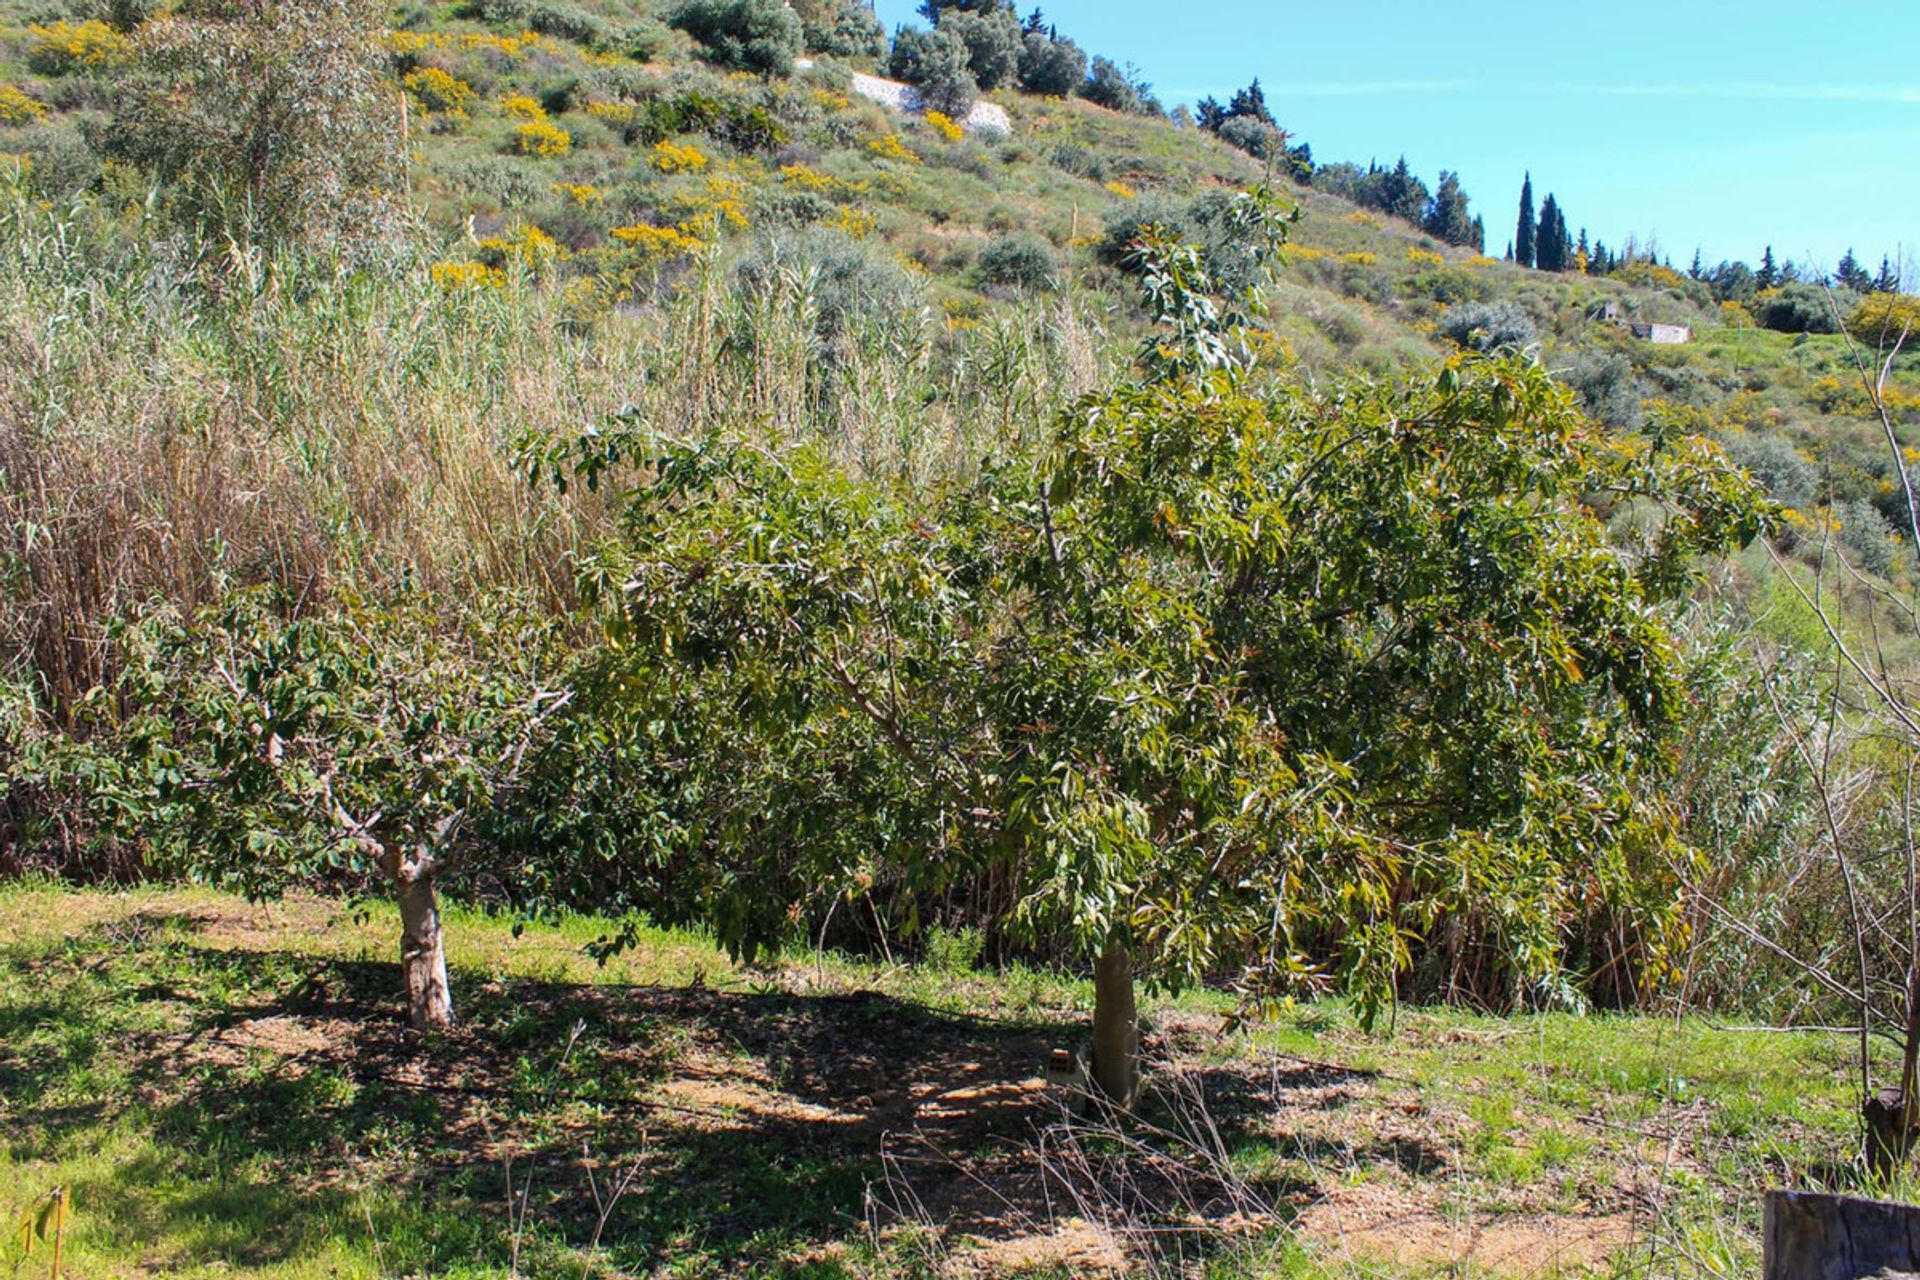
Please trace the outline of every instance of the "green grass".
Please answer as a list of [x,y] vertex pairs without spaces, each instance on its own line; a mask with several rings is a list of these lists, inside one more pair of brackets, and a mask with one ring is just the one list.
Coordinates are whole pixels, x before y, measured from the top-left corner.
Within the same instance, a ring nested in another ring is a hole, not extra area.
[[[972,971],[969,939],[941,939],[928,965],[882,965],[842,956],[792,956],[767,969],[740,969],[696,934],[656,931],[604,967],[580,951],[609,925],[586,918],[514,933],[507,922],[456,908],[448,923],[460,1026],[446,1037],[415,1038],[399,1026],[393,913],[305,898],[259,909],[204,891],[73,892],[39,882],[0,890],[0,1206],[10,1214],[56,1186],[72,1188],[71,1275],[507,1276],[514,1252],[505,1168],[534,1178],[517,1260],[520,1275],[915,1275],[915,1236],[871,1206],[907,1131],[941,1158],[900,1164],[947,1251],[978,1227],[968,1188],[992,1183],[1021,1205],[1020,1228],[985,1237],[1046,1234],[1027,1163],[1047,1108],[1019,1088],[1047,1047],[1076,1037],[1092,993],[1068,974]],[[1413,1238],[1471,1227],[1522,1249],[1596,1229],[1621,1232],[1610,1268],[1650,1275],[1734,1274],[1753,1265],[1760,1191],[1769,1184],[1850,1185],[1849,1042],[1829,1036],[1739,1034],[1692,1020],[1547,1015],[1501,1020],[1445,1010],[1404,1010],[1394,1035],[1363,1034],[1340,1006],[1315,1004],[1222,1037],[1223,997],[1202,992],[1152,1009],[1163,1087],[1148,1116],[1177,1130],[1176,1082],[1197,1083],[1235,1176],[1276,1206],[1271,1248],[1213,1235],[1208,1275],[1233,1276],[1517,1274],[1498,1259],[1397,1255],[1354,1214],[1390,1212]],[[589,1164],[596,1184],[637,1165],[634,1190],[612,1213],[596,1255]]]

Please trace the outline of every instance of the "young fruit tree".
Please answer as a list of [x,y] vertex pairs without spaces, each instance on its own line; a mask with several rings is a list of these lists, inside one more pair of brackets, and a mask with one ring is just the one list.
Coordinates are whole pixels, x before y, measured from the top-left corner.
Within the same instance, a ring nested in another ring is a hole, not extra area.
[[117,630],[125,670],[112,694],[92,700],[87,745],[76,747],[104,771],[92,790],[101,820],[144,848],[152,868],[266,899],[297,886],[385,887],[400,908],[401,966],[411,1026],[442,1029],[454,1021],[437,890],[452,874],[485,875],[511,886],[523,872],[501,815],[570,699],[552,625],[506,602],[485,601],[452,621],[407,603],[381,609],[350,601],[311,617],[287,619],[266,592],[255,590],[190,616],[155,611]]
[[[1753,487],[1708,444],[1613,438],[1585,426],[1567,393],[1537,366],[1462,358],[1424,386],[1250,390],[1214,317],[1191,292],[1199,268],[1189,257],[1148,278],[1185,318],[1147,352],[1152,377],[1069,413],[1049,446],[929,495],[849,478],[808,450],[669,440],[632,421],[591,437],[558,466],[591,475],[618,464],[638,475],[623,534],[589,568],[610,608],[603,688],[633,726],[692,725],[658,800],[686,833],[679,896],[739,952],[774,944],[883,880],[907,907],[982,876],[1016,886],[1003,929],[1073,946],[1096,978],[1091,1075],[1106,1097],[1129,1104],[1141,1079],[1136,980],[1172,989],[1226,976],[1251,998],[1337,984],[1370,1020],[1390,1006],[1413,940],[1445,917],[1477,917],[1515,987],[1553,998],[1570,990],[1560,965],[1566,921],[1585,897],[1630,899],[1637,856],[1673,837],[1661,794],[1661,738],[1681,699],[1676,642],[1659,606],[1685,586],[1689,559],[1755,537],[1768,513]],[[1650,512],[1643,544],[1615,547],[1594,507],[1601,500]]]

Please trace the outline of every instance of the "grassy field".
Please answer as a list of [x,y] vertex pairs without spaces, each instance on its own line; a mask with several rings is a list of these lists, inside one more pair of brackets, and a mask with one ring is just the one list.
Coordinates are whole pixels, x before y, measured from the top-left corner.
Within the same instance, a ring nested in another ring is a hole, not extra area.
[[[1068,1275],[1154,1262],[1212,1276],[1735,1275],[1753,1270],[1761,1188],[1842,1180],[1851,1143],[1849,1042],[1835,1036],[1721,1030],[1698,1020],[1503,1018],[1404,1009],[1392,1034],[1361,1034],[1339,1006],[1302,1007],[1253,1029],[1232,1029],[1220,997],[1193,995],[1153,1010],[1155,1085],[1145,1127],[1121,1133],[1069,1118],[1036,1077],[1048,1049],[1073,1042],[1091,991],[1057,974],[974,971],[967,938],[939,938],[920,964],[889,966],[810,954],[743,971],[695,935],[658,933],[603,968],[581,951],[606,925],[593,919],[513,933],[509,922],[456,912],[450,924],[460,1029],[423,1041],[400,1025],[391,914],[311,898],[263,907],[200,891],[79,892],[33,883],[0,889],[0,1206],[10,1217],[56,1186],[73,1192],[67,1274],[79,1276],[753,1276]],[[44,1252],[16,1274],[44,1274]]]

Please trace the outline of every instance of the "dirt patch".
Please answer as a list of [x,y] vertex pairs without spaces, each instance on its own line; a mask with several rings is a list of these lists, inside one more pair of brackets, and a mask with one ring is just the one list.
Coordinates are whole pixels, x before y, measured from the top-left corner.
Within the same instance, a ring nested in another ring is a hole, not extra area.
[[1367,1186],[1336,1191],[1307,1209],[1295,1224],[1305,1237],[1357,1260],[1408,1266],[1468,1267],[1507,1277],[1545,1277],[1603,1269],[1611,1258],[1635,1242],[1634,1220],[1627,1214],[1585,1217],[1552,1215],[1502,1216],[1444,1215],[1414,1188]]

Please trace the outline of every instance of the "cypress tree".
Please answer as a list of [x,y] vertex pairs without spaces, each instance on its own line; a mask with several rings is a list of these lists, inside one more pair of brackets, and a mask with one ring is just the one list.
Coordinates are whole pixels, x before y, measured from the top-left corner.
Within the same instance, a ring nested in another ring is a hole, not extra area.
[[1696,252],[1693,258],[1688,274],[1692,280],[1699,281],[1704,278],[1705,272],[1702,249],[1696,248]]
[[1563,216],[1555,196],[1550,193],[1541,207],[1536,231],[1535,264],[1541,271],[1564,272],[1569,265],[1570,243]]
[[1781,276],[1772,247],[1768,245],[1765,250],[1761,267],[1755,275],[1755,283],[1759,290],[1772,289],[1781,283]]
[[1529,171],[1523,184],[1516,237],[1514,243],[1514,260],[1523,266],[1532,267],[1536,265],[1537,242],[1537,225],[1534,207],[1533,191]]

